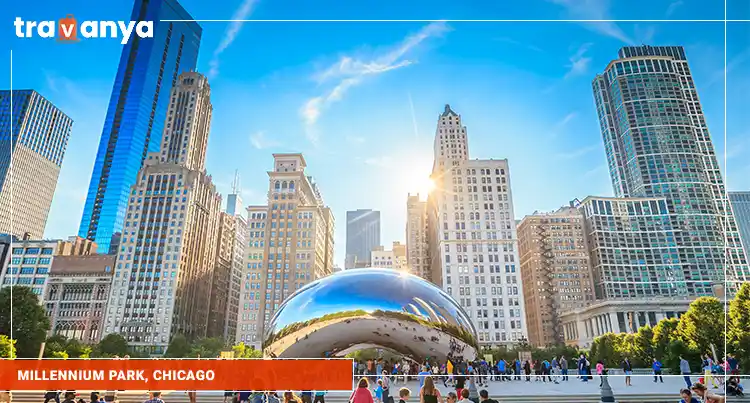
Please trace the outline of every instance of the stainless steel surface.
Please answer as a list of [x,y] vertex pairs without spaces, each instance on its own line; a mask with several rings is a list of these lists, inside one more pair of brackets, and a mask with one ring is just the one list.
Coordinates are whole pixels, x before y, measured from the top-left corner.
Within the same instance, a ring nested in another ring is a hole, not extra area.
[[314,358],[341,356],[356,349],[375,346],[397,352],[421,362],[426,356],[444,360],[450,356],[472,359],[478,355],[476,332],[468,316],[454,299],[435,285],[413,275],[394,270],[368,268],[343,271],[310,283],[291,296],[277,311],[267,325],[263,348],[265,357],[292,358]]

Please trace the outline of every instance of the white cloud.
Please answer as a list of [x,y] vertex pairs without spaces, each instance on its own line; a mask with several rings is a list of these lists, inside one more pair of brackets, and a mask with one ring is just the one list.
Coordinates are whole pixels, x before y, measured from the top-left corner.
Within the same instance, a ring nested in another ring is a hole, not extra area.
[[266,138],[265,132],[259,131],[250,135],[250,141],[253,147],[257,149],[264,149],[276,147],[280,146],[281,144],[280,142],[270,139]]
[[[610,13],[610,0],[547,0],[564,8],[569,19],[592,20],[612,20]],[[635,43],[618,25],[610,21],[599,21],[595,22],[584,22],[583,24],[589,29],[600,34],[611,37],[631,45]]]
[[674,14],[675,11],[684,4],[682,0],[678,0],[671,2],[668,7],[666,12],[666,16],[669,17]]
[[565,126],[579,114],[575,111],[568,114],[559,121],[555,126],[557,128],[561,128]]
[[585,43],[579,47],[575,54],[570,57],[570,64],[566,67],[568,67],[568,71],[563,78],[568,79],[572,77],[584,74],[588,71],[590,65],[592,60],[591,57],[587,57],[586,53],[591,46],[591,43]]
[[219,71],[219,57],[232,43],[236,38],[240,31],[244,22],[236,20],[243,20],[248,18],[258,0],[243,0],[240,6],[235,11],[231,19],[235,21],[229,23],[225,31],[219,46],[214,50],[212,58],[209,64],[210,68],[207,76],[211,79],[217,76]]
[[444,21],[428,24],[415,34],[409,35],[399,45],[384,53],[375,55],[368,58],[362,59],[351,56],[343,56],[335,63],[312,77],[320,84],[336,83],[321,95],[311,98],[305,102],[300,111],[301,116],[307,128],[306,132],[309,140],[316,144],[319,137],[317,132],[313,127],[325,109],[334,103],[342,100],[347,91],[363,82],[366,77],[377,75],[414,64],[414,60],[405,58],[410,52],[428,38],[439,36],[450,30]]

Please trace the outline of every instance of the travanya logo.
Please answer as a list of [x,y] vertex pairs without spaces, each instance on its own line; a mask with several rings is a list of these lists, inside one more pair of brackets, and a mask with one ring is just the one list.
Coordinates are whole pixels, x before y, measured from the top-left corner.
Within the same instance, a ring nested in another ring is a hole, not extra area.
[[113,38],[122,37],[121,43],[126,45],[134,31],[141,38],[153,38],[153,21],[131,21],[127,22],[121,21],[84,21],[80,25],[71,13],[57,22],[53,21],[25,21],[17,16],[14,22],[16,36],[20,38],[29,38],[34,36],[34,30],[39,37],[46,38],[53,38],[57,35],[59,42],[74,42],[79,41],[79,36],[85,38]]

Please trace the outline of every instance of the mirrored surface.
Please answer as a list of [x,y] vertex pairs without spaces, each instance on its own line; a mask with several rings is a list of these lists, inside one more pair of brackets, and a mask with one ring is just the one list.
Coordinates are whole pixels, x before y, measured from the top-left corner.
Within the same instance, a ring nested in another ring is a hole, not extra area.
[[427,357],[443,360],[449,357],[475,358],[477,354],[477,341],[476,332],[468,316],[455,300],[437,286],[411,274],[389,269],[366,268],[346,270],[310,283],[291,296],[277,311],[267,326],[263,347],[265,356],[281,358],[313,358],[342,356],[359,348],[379,347],[397,352],[420,362]]

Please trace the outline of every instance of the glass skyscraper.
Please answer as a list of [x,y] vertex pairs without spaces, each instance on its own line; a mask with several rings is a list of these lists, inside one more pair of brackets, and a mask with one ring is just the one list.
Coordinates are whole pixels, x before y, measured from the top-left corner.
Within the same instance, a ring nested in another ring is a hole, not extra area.
[[[739,232],[730,208],[724,184],[696,89],[683,48],[676,46],[641,46],[621,48],[618,59],[611,61],[605,71],[593,80],[593,89],[610,172],[616,197],[629,198],[661,198],[666,202],[678,252],[677,259],[669,258],[676,266],[673,279],[661,277],[656,282],[676,282],[675,287],[685,287],[686,295],[712,295],[712,285],[718,283],[750,280],[746,258],[741,248]],[[635,276],[637,272],[648,268],[635,258],[625,273],[617,273],[622,279],[620,286],[628,288],[630,283],[642,281],[655,282],[647,277]],[[628,246],[648,254],[644,246]]]
[[123,49],[110,100],[79,230],[79,236],[94,240],[98,245],[100,253],[115,253],[124,221],[131,186],[136,182],[137,175],[147,154],[159,150],[171,89],[181,72],[195,71],[202,30],[197,22],[163,22],[159,20],[193,20],[190,14],[175,0],[136,0],[130,20],[146,20],[154,22],[154,37],[142,39],[134,35]]
[[743,191],[739,192],[729,192],[729,199],[740,231],[742,242],[746,256],[750,255],[750,191]]
[[27,235],[37,240],[43,236],[50,208],[73,122],[70,118],[44,97],[34,90],[0,91],[0,234],[11,234],[20,237]]
[[371,263],[371,253],[374,248],[381,245],[380,232],[380,211],[374,211],[370,209],[360,209],[353,211],[347,211],[346,236],[346,249],[347,269],[355,268],[355,264],[360,267]]

